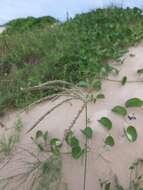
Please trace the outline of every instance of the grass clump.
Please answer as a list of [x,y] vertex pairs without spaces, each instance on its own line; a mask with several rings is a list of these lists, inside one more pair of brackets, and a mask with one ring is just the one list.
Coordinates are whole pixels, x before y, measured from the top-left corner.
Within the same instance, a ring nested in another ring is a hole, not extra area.
[[65,22],[43,27],[33,27],[29,30],[25,29],[21,32],[16,27],[14,23],[13,27],[17,30],[13,32],[5,32],[0,37],[0,106],[1,111],[6,107],[12,106],[17,107],[22,107],[40,98],[56,92],[56,88],[49,91],[45,90],[30,92],[25,92],[21,89],[31,86],[38,85],[50,80],[63,80],[75,83],[82,81],[86,82],[95,80],[98,77],[105,77],[110,71],[117,72],[111,65],[107,64],[107,60],[112,59],[116,60],[121,63],[120,57],[126,52],[128,47],[140,41],[143,37],[143,21],[142,10],[135,8],[127,8],[125,9],[121,8],[114,7],[110,8],[102,9],[74,16],[76,17]]
[[10,156],[13,150],[16,145],[20,140],[21,131],[23,126],[21,121],[20,118],[17,118],[14,128],[13,130],[12,128],[12,132],[8,134],[5,134],[0,140],[0,150],[1,160],[2,160]]
[[141,159],[136,160],[129,168],[130,170],[130,178],[129,180],[128,187],[123,187],[120,182],[117,176],[116,175],[114,176],[112,181],[106,180],[104,181],[100,179],[99,181],[100,181],[101,190],[108,190],[106,189],[110,190],[114,189],[115,190],[142,190],[143,188],[143,175],[141,171],[141,167],[143,163],[143,160]]
[[[25,170],[22,170],[22,172],[15,174],[11,174],[11,176],[3,177],[0,178],[0,188],[4,189],[13,188],[17,190],[19,189],[19,185],[23,187],[26,187],[27,190],[54,190],[58,189],[60,185],[64,185],[61,180],[62,180],[62,157],[59,151],[54,151],[59,149],[56,148],[58,147],[53,146],[49,141],[49,139],[48,132],[37,131],[35,137],[31,137],[32,140],[36,146],[36,150],[34,152],[34,146],[32,151],[25,148],[21,147],[22,152],[27,154],[29,159],[25,159],[24,162]],[[53,150],[52,148],[51,150],[51,146],[55,149]]]

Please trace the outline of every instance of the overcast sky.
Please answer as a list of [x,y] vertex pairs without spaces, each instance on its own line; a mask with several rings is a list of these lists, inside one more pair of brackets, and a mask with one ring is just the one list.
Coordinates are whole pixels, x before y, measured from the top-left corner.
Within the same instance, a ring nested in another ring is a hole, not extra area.
[[35,17],[46,15],[50,15],[55,17],[63,21],[66,17],[66,12],[69,12],[69,16],[73,16],[77,13],[88,11],[88,10],[98,8],[96,7],[101,7],[105,6],[114,2],[114,4],[122,4],[125,6],[129,6],[133,7],[134,6],[143,7],[143,0],[0,0],[0,24],[2,24],[12,19],[20,17],[33,16],[37,16]]

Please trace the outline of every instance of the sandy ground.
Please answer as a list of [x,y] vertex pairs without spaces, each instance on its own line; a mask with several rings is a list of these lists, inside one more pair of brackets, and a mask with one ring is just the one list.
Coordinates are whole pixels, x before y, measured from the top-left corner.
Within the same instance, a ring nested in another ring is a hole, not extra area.
[[[91,150],[88,154],[87,161],[86,186],[86,190],[100,190],[99,179],[111,179],[116,174],[123,185],[126,187],[129,180],[129,167],[135,159],[143,158],[143,150],[142,146],[143,142],[143,131],[142,127],[143,119],[143,111],[138,108],[129,108],[129,114],[135,114],[136,120],[123,119],[119,116],[111,112],[112,108],[117,105],[124,105],[127,99],[135,97],[142,98],[143,100],[143,83],[139,82],[131,83],[127,83],[124,87],[118,82],[105,80],[102,87],[102,91],[105,95],[105,99],[97,102],[97,103],[88,105],[88,116],[91,122],[90,125],[94,132],[92,140],[88,140],[88,146],[90,146]],[[64,130],[67,129],[71,122],[82,105],[82,102],[74,100],[69,103],[66,103],[60,107],[43,120],[30,134],[26,135],[26,131],[49,109],[55,104],[61,101],[61,99],[59,99],[54,102],[45,102],[35,106],[30,110],[21,114],[21,118],[24,126],[24,129],[20,145],[27,148],[32,146],[30,138],[38,129],[47,130],[49,131],[49,135],[62,139],[63,137]],[[68,190],[83,190],[84,172],[84,159],[75,160],[69,155],[63,155],[63,181],[68,184]],[[110,76],[110,79],[116,80],[120,79],[121,80],[123,76],[127,76],[129,81],[136,80],[138,79],[136,72],[139,69],[143,68],[143,43],[141,43],[134,47],[130,48],[129,52],[124,56],[124,65],[116,66],[120,71],[119,76]],[[20,164],[19,157],[23,155],[14,153],[13,161],[0,171],[0,177],[14,173],[18,170]],[[124,136],[123,129],[130,125],[135,126],[138,132],[138,137],[137,141],[133,143],[129,143],[127,139]],[[82,114],[77,123],[73,129],[76,135],[80,138],[83,145],[85,141],[80,131],[80,130],[85,127],[85,113]],[[113,129],[109,132],[99,124],[98,120],[104,116],[109,117],[112,121],[113,125]],[[8,113],[4,118],[0,120],[8,127],[12,127],[15,121],[17,112],[12,113]],[[104,139],[110,133],[115,139],[115,146],[110,148],[108,147],[104,147]],[[18,190],[26,190],[26,187],[20,186]],[[12,185],[8,190],[13,190]],[[134,57],[130,55],[134,53]]]
[[4,31],[5,27],[0,27],[0,33]]

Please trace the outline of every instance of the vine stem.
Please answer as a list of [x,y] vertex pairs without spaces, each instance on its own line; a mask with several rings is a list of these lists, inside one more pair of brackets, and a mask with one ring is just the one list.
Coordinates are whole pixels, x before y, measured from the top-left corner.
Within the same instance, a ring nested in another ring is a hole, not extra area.
[[[87,150],[85,152],[85,156],[84,169],[84,179],[83,186],[83,190],[86,190],[86,184],[87,170]],[[88,118],[87,105],[87,101],[85,104],[85,125],[87,128],[88,124]],[[87,149],[87,142],[88,144],[87,136],[86,138],[85,145],[85,149]]]
[[[123,80],[118,80],[107,78],[103,79],[105,78],[98,78],[99,80],[103,80],[112,82],[121,83],[122,81]],[[128,83],[143,83],[143,80],[130,80],[128,81],[126,82]]]

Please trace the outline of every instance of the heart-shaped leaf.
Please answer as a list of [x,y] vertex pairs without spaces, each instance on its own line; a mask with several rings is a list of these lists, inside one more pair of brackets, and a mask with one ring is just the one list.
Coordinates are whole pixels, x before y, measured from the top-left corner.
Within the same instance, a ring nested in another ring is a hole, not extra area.
[[72,150],[72,157],[75,159],[81,158],[79,157],[81,156],[83,152],[80,146],[75,146],[77,147],[73,147]]
[[137,137],[137,132],[135,128],[136,127],[130,126],[125,130],[124,128],[124,130],[125,134],[130,142],[132,142],[136,141]]
[[91,139],[93,134],[93,132],[92,128],[88,127],[87,127],[83,130],[81,130],[82,132],[86,137],[87,138]]
[[102,117],[99,121],[98,119],[99,123],[100,123],[105,127],[108,129],[111,129],[112,127],[112,123],[110,119],[106,117]]
[[127,108],[128,107],[139,107],[143,106],[143,100],[142,100],[139,98],[134,98],[127,100],[125,104]]
[[124,85],[127,83],[127,76],[124,76],[122,79],[121,84]]
[[110,135],[108,136],[107,136],[105,140],[105,144],[110,146],[114,146],[115,142],[112,136]]
[[127,111],[125,107],[118,105],[116,106],[112,109],[112,112],[114,112],[123,116],[126,116],[127,115]]

